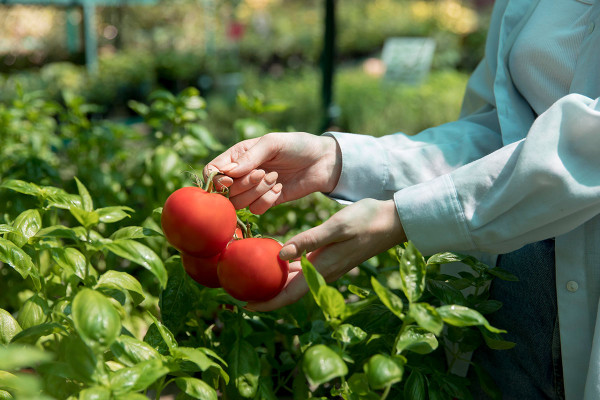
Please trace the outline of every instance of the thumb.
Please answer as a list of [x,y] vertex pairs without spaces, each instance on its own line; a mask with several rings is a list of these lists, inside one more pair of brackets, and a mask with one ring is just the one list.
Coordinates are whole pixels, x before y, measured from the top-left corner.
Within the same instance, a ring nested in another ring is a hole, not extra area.
[[243,176],[258,168],[264,163],[274,157],[277,151],[276,144],[269,135],[265,135],[252,146],[242,153],[229,164],[222,167],[220,170],[227,175],[235,178]]
[[336,229],[335,224],[329,222],[332,220],[328,220],[316,227],[312,228],[293,237],[286,242],[280,251],[279,255],[282,260],[291,260],[299,257],[305,252],[311,252],[330,244],[341,241],[344,239],[339,229]]

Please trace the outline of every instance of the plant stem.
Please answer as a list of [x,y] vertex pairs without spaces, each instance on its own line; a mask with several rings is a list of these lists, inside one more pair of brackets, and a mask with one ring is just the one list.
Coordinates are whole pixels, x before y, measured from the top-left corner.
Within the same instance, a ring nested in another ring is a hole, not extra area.
[[207,178],[205,182],[204,190],[209,193],[212,192],[213,186],[213,181],[214,177],[220,173],[219,171],[212,171]]
[[389,393],[391,389],[391,385],[387,385],[385,389],[380,400],[385,400],[389,394]]

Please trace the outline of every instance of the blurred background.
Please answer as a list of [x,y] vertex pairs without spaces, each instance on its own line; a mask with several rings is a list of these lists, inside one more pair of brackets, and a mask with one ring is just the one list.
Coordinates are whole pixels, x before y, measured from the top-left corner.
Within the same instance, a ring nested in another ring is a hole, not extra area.
[[468,76],[482,57],[492,0],[122,0],[21,0],[0,0],[0,101],[11,102],[19,91],[42,91],[48,98],[59,101],[66,90],[98,106],[97,117],[136,122],[136,115],[127,104],[130,99],[144,101],[153,90],[160,88],[176,93],[190,86],[196,87],[207,101],[211,130],[225,143],[234,141],[231,123],[248,111],[235,100],[239,91],[262,96],[278,106],[275,113],[263,113],[269,127],[320,133],[327,128],[379,136],[400,131],[412,133],[456,118]]

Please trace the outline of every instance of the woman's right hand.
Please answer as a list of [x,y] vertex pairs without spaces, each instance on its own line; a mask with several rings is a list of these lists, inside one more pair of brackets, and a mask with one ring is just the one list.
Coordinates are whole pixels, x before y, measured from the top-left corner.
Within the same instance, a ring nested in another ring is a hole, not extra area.
[[337,184],[341,171],[341,153],[336,140],[329,136],[318,136],[302,132],[275,132],[259,138],[242,141],[233,146],[207,164],[203,171],[205,179],[216,169],[225,175],[215,179],[215,184],[229,187],[229,198],[237,209],[248,207],[254,214],[261,214],[274,205],[300,198],[314,192],[331,192]]

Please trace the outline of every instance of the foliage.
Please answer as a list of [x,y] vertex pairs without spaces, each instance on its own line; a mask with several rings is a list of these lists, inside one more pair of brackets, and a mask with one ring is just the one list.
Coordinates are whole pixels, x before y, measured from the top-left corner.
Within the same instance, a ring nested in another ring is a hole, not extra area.
[[[205,101],[194,88],[175,94],[164,91],[153,92],[147,103],[128,103],[146,122],[135,128],[92,118],[96,108],[74,94],[63,94],[64,105],[43,100],[38,93],[22,93],[12,104],[0,106],[0,159],[12,161],[1,164],[0,196],[3,205],[0,232],[0,389],[1,398],[58,399],[141,399],[152,393],[157,399],[167,388],[178,391],[178,398],[222,399],[295,399],[340,397],[346,399],[405,398],[469,398],[469,382],[451,372],[463,354],[483,345],[500,350],[514,345],[502,339],[502,331],[489,325],[484,315],[497,310],[502,304],[488,297],[491,278],[515,279],[504,271],[487,266],[469,256],[445,252],[425,258],[411,244],[380,254],[329,286],[306,258],[301,263],[311,292],[295,304],[270,313],[254,313],[220,289],[203,288],[186,275],[176,250],[168,246],[158,221],[166,196],[176,188],[191,184],[191,178],[180,172],[192,165],[199,167],[223,148],[207,128]],[[341,206],[321,194],[279,206],[259,217],[240,209],[238,216],[263,233],[282,239],[323,221]],[[268,103],[259,95],[240,94],[239,101],[246,111],[246,123],[266,124],[266,116],[284,109],[279,103]],[[441,264],[465,263],[471,270],[457,274],[442,273]],[[494,396],[497,391],[484,371],[476,365],[483,388]],[[36,175],[12,165],[43,166]]]

